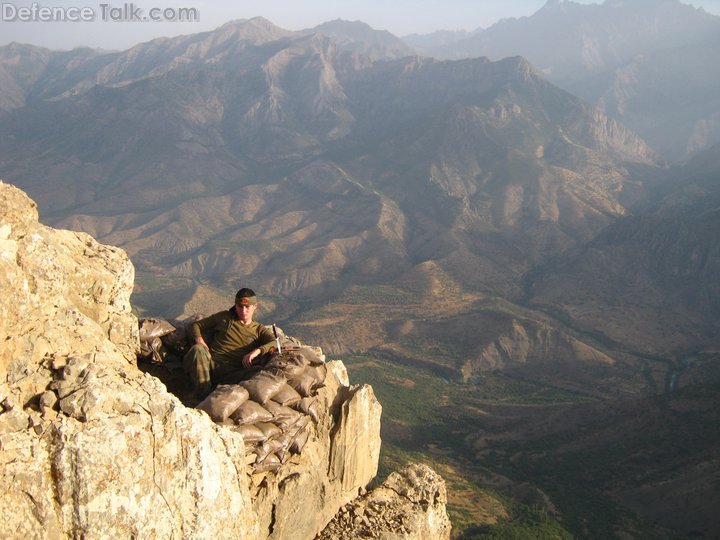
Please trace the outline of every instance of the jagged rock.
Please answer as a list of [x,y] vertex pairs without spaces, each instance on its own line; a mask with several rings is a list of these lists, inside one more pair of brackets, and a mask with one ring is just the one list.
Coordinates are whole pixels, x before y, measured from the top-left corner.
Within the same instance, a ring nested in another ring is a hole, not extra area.
[[39,224],[36,206],[21,190],[0,182],[0,248],[0,289],[2,296],[0,307],[0,334],[3,340],[0,350],[0,395],[8,393],[4,380],[11,385],[20,402],[24,403],[42,392],[52,374],[48,364],[70,356],[87,358],[88,364],[95,357],[112,358],[121,365],[133,365],[137,340],[137,322],[131,311],[129,300],[134,280],[134,269],[126,254],[120,249],[99,244],[87,234],[52,229]]
[[345,368],[340,362],[328,362],[324,386],[316,392],[317,421],[309,424],[308,439],[301,452],[273,471],[251,475],[242,436],[228,427],[214,424],[204,412],[186,408],[159,380],[137,369],[138,325],[129,305],[134,270],[124,251],[99,244],[87,235],[52,229],[39,224],[35,205],[19,189],[0,183],[0,403],[0,536],[14,538],[130,538],[311,538],[374,477],[378,464],[380,408],[370,386],[350,386]]
[[315,397],[315,415],[300,454],[277,466],[277,471],[251,475],[242,436],[224,426],[215,425],[204,413],[185,408],[158,380],[139,371],[134,362],[138,345],[137,322],[130,312],[129,298],[133,279],[133,268],[123,251],[98,244],[89,236],[51,229],[38,224],[35,206],[21,191],[0,182],[2,221],[0,232],[2,274],[0,278],[1,305],[0,390],[4,411],[0,414],[0,449],[1,535],[13,537],[129,537],[308,538],[314,536],[344,504],[356,497],[376,474],[380,448],[379,425],[381,408],[369,386],[350,386],[346,371],[341,362],[329,362],[324,385]]
[[357,538],[371,538],[417,540],[426,539],[442,540],[450,538],[451,526],[446,510],[447,497],[445,484],[442,478],[424,464],[410,464],[398,472],[392,473],[382,485],[345,506],[318,536],[316,540],[353,540]]

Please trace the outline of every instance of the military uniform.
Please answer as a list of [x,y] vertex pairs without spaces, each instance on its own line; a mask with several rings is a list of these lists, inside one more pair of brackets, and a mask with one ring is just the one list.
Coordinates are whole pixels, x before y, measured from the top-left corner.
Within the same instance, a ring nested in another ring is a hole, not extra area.
[[243,357],[255,349],[260,349],[262,355],[271,351],[275,340],[273,332],[255,320],[243,325],[234,308],[229,309],[193,323],[190,337],[195,341],[202,336],[210,347],[210,351],[201,344],[194,344],[186,354],[183,361],[184,368],[190,379],[198,397],[202,397],[210,392],[213,386],[221,383],[230,384],[235,383],[243,379],[247,371],[242,364]]

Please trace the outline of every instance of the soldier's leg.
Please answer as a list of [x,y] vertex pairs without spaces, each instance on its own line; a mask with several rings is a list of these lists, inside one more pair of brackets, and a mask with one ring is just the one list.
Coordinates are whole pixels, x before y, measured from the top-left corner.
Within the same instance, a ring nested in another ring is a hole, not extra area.
[[258,372],[263,370],[271,355],[263,355],[258,357],[253,361],[253,365],[249,368],[244,368],[241,363],[218,363],[213,366],[212,379],[214,387],[220,384],[236,384],[241,381],[249,379]]
[[201,399],[211,392],[212,386],[212,372],[214,368],[212,357],[207,348],[199,344],[195,344],[188,350],[183,359],[183,367],[185,372],[188,376],[196,396]]
[[213,377],[213,385],[226,384],[235,384],[249,377],[248,369],[244,368],[241,364],[221,363],[215,367],[212,375]]

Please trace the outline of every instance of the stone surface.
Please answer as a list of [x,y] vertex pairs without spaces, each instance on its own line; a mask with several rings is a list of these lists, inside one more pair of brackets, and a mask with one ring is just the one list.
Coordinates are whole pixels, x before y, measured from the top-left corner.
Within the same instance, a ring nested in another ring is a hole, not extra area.
[[381,486],[347,504],[318,536],[318,540],[353,540],[357,538],[368,538],[422,540],[426,539],[441,540],[450,538],[451,526],[446,510],[447,495],[444,480],[427,466],[419,464],[409,464],[403,470],[391,474]]
[[[0,451],[0,538],[251,538],[304,539],[316,536],[342,507],[362,494],[377,472],[380,446],[380,406],[369,385],[350,385],[344,365],[338,361],[328,362],[324,386],[317,391],[317,421],[311,423],[308,443],[276,471],[253,473],[242,436],[227,426],[214,424],[205,412],[185,407],[158,379],[137,369],[138,321],[131,313],[130,299],[134,269],[123,250],[101,245],[87,235],[51,229],[39,223],[34,203],[19,190],[0,181]],[[397,510],[411,512],[401,519],[402,529],[425,534],[444,522],[444,490],[428,472],[404,473],[373,496],[381,498],[401,497]]]

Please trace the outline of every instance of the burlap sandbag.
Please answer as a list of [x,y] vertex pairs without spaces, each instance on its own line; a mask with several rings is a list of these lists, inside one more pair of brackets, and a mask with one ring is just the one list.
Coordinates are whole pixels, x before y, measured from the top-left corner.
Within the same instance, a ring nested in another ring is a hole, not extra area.
[[241,434],[243,438],[246,443],[255,443],[259,442],[261,443],[265,441],[266,437],[264,433],[257,425],[253,424],[246,424],[234,426],[230,429]]
[[305,415],[301,415],[298,419],[296,423],[292,426],[292,428],[303,429],[310,425],[311,420],[309,416]]
[[270,422],[274,416],[261,405],[254,401],[249,400],[244,403],[235,411],[229,417],[238,424],[253,424],[259,422]]
[[313,421],[317,424],[319,417],[317,405],[317,399],[314,397],[306,397],[291,405],[291,408],[299,412],[309,416]]
[[313,365],[308,367],[304,372],[304,373],[312,376],[316,380],[315,389],[319,388],[324,385],[325,380],[327,376],[327,367],[324,363],[319,365]]
[[312,395],[317,383],[316,379],[312,375],[305,372],[296,377],[288,379],[287,383],[303,397],[307,397]]
[[282,448],[285,443],[285,441],[278,440],[277,438],[273,438],[266,441],[260,445],[256,446],[255,452],[257,456],[257,460],[256,463],[261,463],[265,460],[268,455],[273,454],[278,450]]
[[283,433],[283,429],[280,426],[273,422],[256,422],[255,426],[263,432],[265,439],[263,440],[267,440],[280,435]]
[[302,355],[296,352],[290,351],[279,354],[274,354],[268,361],[265,366],[266,369],[271,370],[275,370],[281,372],[285,377],[289,378],[297,376],[301,374],[309,364]]
[[290,452],[296,454],[300,454],[305,445],[309,439],[310,431],[307,427],[298,431],[290,446]]
[[273,400],[270,400],[264,405],[268,411],[274,415],[274,422],[284,430],[295,423],[298,419],[301,413],[286,406],[279,404]]
[[281,463],[278,457],[274,454],[269,454],[260,462],[256,462],[254,466],[254,472],[258,473],[263,472],[270,472],[277,471],[281,467]]
[[142,319],[139,319],[139,338],[140,342],[149,341],[155,337],[161,337],[175,331],[175,327],[171,323],[166,320],[157,318],[146,318]]
[[262,404],[273,398],[280,388],[286,383],[285,378],[279,375],[270,373],[266,371],[261,371],[248,380],[238,383],[248,390],[251,399],[256,402]]
[[205,411],[216,422],[222,422],[248,400],[249,394],[247,390],[239,385],[220,385],[205,398],[196,408]]
[[189,348],[190,344],[188,338],[189,334],[183,321],[177,320],[171,320],[169,321],[175,329],[174,331],[165,335],[161,338],[165,346],[179,356],[181,356],[185,354]]
[[277,443],[281,446],[275,451],[275,453],[283,464],[284,464],[291,455],[290,448],[296,438],[300,428],[292,428],[276,438]]
[[140,344],[140,357],[145,360],[149,361],[156,364],[163,363],[168,356],[168,352],[163,343],[162,339],[156,336],[151,338],[149,341],[142,341]]
[[302,397],[296,390],[286,383],[284,383],[276,393],[273,397],[273,401],[274,401],[282,405],[289,406],[300,401]]
[[313,349],[307,346],[302,346],[297,352],[302,355],[307,363],[311,365],[324,365],[325,363],[323,358]]

